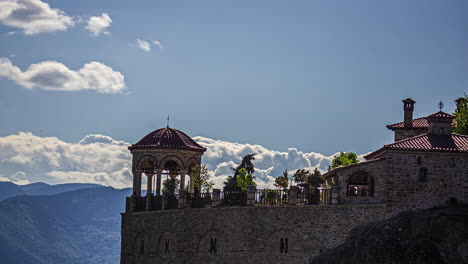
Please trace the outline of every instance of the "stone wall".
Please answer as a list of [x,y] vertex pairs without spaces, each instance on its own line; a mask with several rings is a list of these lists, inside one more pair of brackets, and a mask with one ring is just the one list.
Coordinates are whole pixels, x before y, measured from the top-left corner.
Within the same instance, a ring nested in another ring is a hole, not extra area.
[[395,141],[397,141],[408,138],[423,134],[428,132],[428,128],[427,127],[425,128],[413,128],[399,129],[395,130]]
[[[444,153],[442,156],[440,153],[392,151],[389,151],[385,156],[386,169],[388,176],[385,180],[385,203],[396,212],[424,208],[428,208],[444,204],[449,198],[453,197],[468,204],[468,154],[452,153]],[[421,174],[421,170],[427,170],[426,179]]]
[[122,214],[122,239],[121,264],[139,263],[307,263],[312,258],[327,249],[333,248],[344,242],[351,230],[358,225],[386,218],[390,214],[385,205],[319,205],[264,207],[257,206],[245,207],[188,209]]

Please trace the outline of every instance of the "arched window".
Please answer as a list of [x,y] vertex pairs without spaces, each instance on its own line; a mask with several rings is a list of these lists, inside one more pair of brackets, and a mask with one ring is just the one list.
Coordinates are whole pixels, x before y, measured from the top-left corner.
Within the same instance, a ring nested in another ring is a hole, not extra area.
[[351,175],[348,180],[347,187],[347,196],[373,196],[374,194],[374,181],[373,177],[369,175],[370,174],[364,171],[360,171]]

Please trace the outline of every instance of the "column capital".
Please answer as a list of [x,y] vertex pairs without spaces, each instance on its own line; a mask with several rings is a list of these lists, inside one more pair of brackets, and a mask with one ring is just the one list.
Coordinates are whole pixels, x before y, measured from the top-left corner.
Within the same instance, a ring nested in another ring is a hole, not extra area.
[[180,174],[183,175],[181,174],[187,175],[188,173],[188,171],[184,170],[185,171],[180,171],[179,174]]

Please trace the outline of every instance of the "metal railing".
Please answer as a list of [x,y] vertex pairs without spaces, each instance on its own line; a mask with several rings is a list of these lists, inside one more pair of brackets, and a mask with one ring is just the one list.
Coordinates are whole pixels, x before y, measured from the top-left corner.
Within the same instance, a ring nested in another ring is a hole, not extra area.
[[208,208],[212,207],[212,202],[213,198],[212,193],[185,193],[185,203],[186,203],[185,207],[196,208]]
[[[245,206],[249,205],[262,206],[299,205],[331,204],[332,193],[330,189],[313,189],[297,188],[291,190],[287,189],[281,190],[275,190],[263,189],[247,191],[225,191],[215,190],[211,193],[188,193],[184,192],[180,194],[166,194],[158,196],[152,196],[149,198],[150,206],[146,207],[147,197],[127,197],[127,210],[131,212],[140,212],[148,210],[153,211],[174,209],[183,208],[207,208],[223,206]],[[352,192],[348,191],[348,196],[368,196],[371,194],[366,190],[358,190],[358,193],[353,188]]]
[[284,205],[289,204],[290,193],[289,190],[271,190],[266,189],[262,190],[257,190],[255,196],[255,205],[266,205],[270,206],[279,205]]
[[247,205],[247,192],[245,191],[228,191],[224,192],[220,192],[220,206],[243,206]]

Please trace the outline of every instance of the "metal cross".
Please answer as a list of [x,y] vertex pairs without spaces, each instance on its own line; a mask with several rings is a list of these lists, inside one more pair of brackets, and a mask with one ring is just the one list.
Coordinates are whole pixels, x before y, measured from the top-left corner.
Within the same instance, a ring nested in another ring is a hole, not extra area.
[[440,110],[441,112],[444,106],[443,102],[441,100],[438,105],[438,106]]
[[169,114],[167,117],[167,128],[169,128]]

